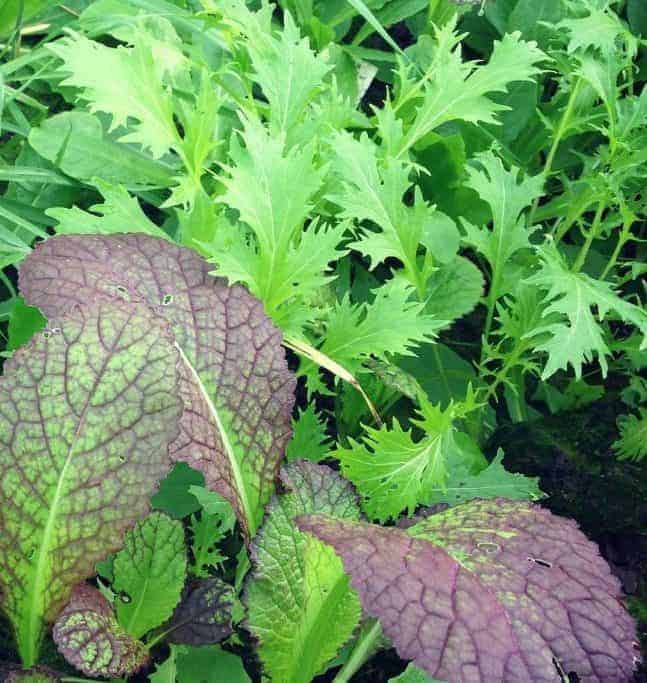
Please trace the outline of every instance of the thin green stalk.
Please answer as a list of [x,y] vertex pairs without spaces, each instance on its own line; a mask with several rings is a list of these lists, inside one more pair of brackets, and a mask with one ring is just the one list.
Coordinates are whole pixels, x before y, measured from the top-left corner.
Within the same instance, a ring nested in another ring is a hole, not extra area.
[[[561,141],[567,130],[572,118],[577,98],[583,81],[578,76],[572,89],[565,109],[560,120],[550,149],[543,170],[543,174],[546,178],[551,173],[555,157]],[[529,216],[529,225],[532,225],[535,212],[538,206],[539,198],[535,198]]]
[[382,630],[379,621],[374,620],[373,626],[362,632],[348,660],[333,680],[333,683],[348,683],[352,677],[374,653],[382,636]]
[[586,235],[585,241],[581,248],[573,265],[572,270],[575,273],[579,272],[585,261],[593,241],[598,236],[603,213],[606,207],[606,201],[600,199],[593,222]]
[[600,275],[600,279],[604,280],[615,265],[622,249],[630,238],[630,232],[632,224],[631,220],[624,220],[622,229],[615,247],[608,262]]
[[492,277],[488,294],[486,301],[487,312],[484,333],[484,339],[487,340],[489,338],[493,321],[494,312],[498,296],[498,292],[501,276],[500,272],[502,268],[493,269]]

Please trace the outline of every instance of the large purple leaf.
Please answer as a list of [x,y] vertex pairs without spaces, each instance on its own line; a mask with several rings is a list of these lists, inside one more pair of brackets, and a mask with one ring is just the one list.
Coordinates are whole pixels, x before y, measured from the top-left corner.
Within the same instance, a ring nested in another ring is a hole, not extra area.
[[385,632],[404,659],[410,659],[434,677],[452,681],[560,681],[555,661],[567,672],[574,671],[585,681],[630,681],[637,658],[635,624],[621,604],[619,585],[593,543],[587,540],[572,520],[562,519],[531,503],[497,499],[474,501],[431,516],[406,530],[346,521],[319,515],[302,516],[298,521],[299,527],[333,546],[341,556],[366,612],[379,619]]
[[59,650],[68,662],[88,676],[115,677],[136,672],[148,661],[148,651],[143,643],[135,639],[124,629],[118,623],[111,605],[99,590],[85,583],[81,583],[75,587],[69,602],[57,619],[53,631],[53,638]]
[[176,438],[182,406],[178,396],[178,356],[167,324],[142,304],[101,302],[81,308],[77,307],[14,354],[5,364],[0,390],[0,601],[15,629],[19,652],[26,667],[35,664],[45,622],[53,621],[76,583],[95,573],[95,563],[121,547],[125,530],[148,512],[150,496],[170,468],[169,445]]
[[278,467],[289,437],[295,380],[287,368],[279,331],[264,313],[261,303],[240,287],[231,287],[207,274],[210,266],[196,253],[163,240],[139,234],[103,236],[56,236],[39,245],[20,267],[20,284],[23,297],[50,317],[76,302],[82,303],[92,299],[122,297],[143,300],[171,323],[183,361],[181,393],[185,406],[180,435],[172,450],[173,459],[184,461],[203,472],[208,486],[222,494],[235,508],[245,532],[251,536],[262,518],[264,504],[270,497]]

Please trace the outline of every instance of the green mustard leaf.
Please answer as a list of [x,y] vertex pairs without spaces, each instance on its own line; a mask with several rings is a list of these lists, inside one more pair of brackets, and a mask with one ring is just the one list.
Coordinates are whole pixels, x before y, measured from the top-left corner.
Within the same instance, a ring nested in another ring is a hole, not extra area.
[[320,350],[351,371],[360,370],[362,361],[370,357],[384,358],[385,354],[413,355],[419,344],[434,339],[436,331],[443,325],[442,321],[424,313],[424,304],[412,300],[413,289],[404,279],[396,278],[372,291],[375,297],[372,303],[353,304],[348,294],[329,311],[325,320],[326,335]]
[[42,330],[46,322],[44,318],[38,309],[30,306],[27,306],[21,297],[17,297],[14,302],[9,315],[8,334],[7,350],[15,350],[30,340],[36,332]]
[[182,523],[158,512],[153,512],[126,534],[124,547],[115,557],[113,566],[114,580],[112,587],[117,595],[116,612],[120,624],[135,638],[140,638],[149,631],[167,620],[172,614],[180,599],[186,575],[186,551]]
[[159,160],[154,160],[143,152],[135,147],[115,141],[112,135],[106,134],[98,116],[79,110],[73,110],[53,115],[31,129],[28,139],[30,146],[43,157],[53,163],[70,177],[86,181],[97,177],[109,183],[122,184],[129,189],[148,187],[167,187],[173,184],[174,168]]
[[490,230],[487,226],[477,227],[463,221],[466,234],[464,241],[485,256],[491,268],[493,280],[500,278],[503,266],[518,250],[530,247],[529,238],[533,230],[526,228],[525,218],[520,217],[522,213],[542,192],[544,179],[541,175],[523,178],[519,169],[515,167],[507,170],[500,158],[490,151],[476,156],[480,168],[468,166],[468,185],[477,192],[481,199],[489,205],[492,217],[492,226]]
[[248,610],[248,627],[259,642],[258,652],[266,672],[274,680],[286,683],[309,683],[337,653],[352,634],[361,616],[357,599],[337,558],[318,542],[312,544],[293,524],[293,518],[308,511],[326,511],[333,516],[357,520],[360,514],[353,488],[330,468],[303,461],[297,461],[284,467],[281,477],[287,493],[272,498],[264,524],[252,545],[253,572],[249,578],[244,597]]
[[[433,269],[434,258],[441,263],[449,262],[458,250],[459,236],[457,227],[449,217],[427,205],[417,191],[413,207],[405,205],[402,198],[410,186],[410,165],[389,157],[384,161],[378,160],[379,148],[365,133],[357,140],[348,132],[339,132],[334,139],[336,154],[336,169],[341,181],[341,191],[331,198],[343,208],[342,216],[348,220],[369,221],[380,227],[380,231],[364,230],[359,239],[348,245],[369,257],[373,268],[392,256],[403,263],[405,276],[418,291],[420,298],[424,295],[426,282]],[[423,245],[427,253],[421,263],[418,252]]]
[[129,232],[139,232],[162,238],[168,239],[168,235],[145,215],[137,199],[129,194],[123,186],[114,186],[98,178],[93,178],[92,182],[104,197],[103,203],[92,205],[87,212],[77,207],[67,208],[53,208],[46,210],[46,214],[57,221],[55,229],[58,234],[113,234],[123,232],[124,226],[128,226]]
[[262,304],[241,287],[231,288],[209,275],[209,264],[195,252],[144,234],[104,235],[57,235],[40,244],[24,262],[20,272],[20,287],[27,301],[38,306],[45,313],[52,316],[78,302],[118,297],[144,301],[169,323],[175,335],[175,346],[180,356],[180,395],[185,407],[180,423],[181,433],[171,448],[172,460],[183,461],[204,474],[207,487],[220,493],[232,504],[245,534],[252,536],[263,515],[263,507],[273,491],[275,473],[289,438],[295,379],[288,370],[280,334],[264,313]]
[[618,454],[619,458],[623,460],[630,459],[637,461],[647,458],[647,409],[639,408],[639,415],[631,414],[621,416],[618,420],[620,435],[619,439],[614,442],[613,447]]
[[505,34],[500,41],[496,41],[488,63],[480,66],[473,62],[464,62],[461,55],[460,36],[455,32],[456,20],[447,22],[442,28],[435,28],[435,41],[433,57],[424,75],[411,79],[407,67],[400,66],[401,87],[394,104],[397,110],[407,102],[417,105],[414,119],[408,126],[399,146],[398,157],[404,153],[441,124],[458,119],[474,123],[497,123],[496,114],[507,108],[486,97],[489,93],[506,92],[511,82],[531,80],[539,71],[536,65],[547,57],[534,43],[521,41],[519,32]]
[[[536,350],[546,352],[548,358],[541,377],[545,379],[561,369],[566,370],[571,364],[577,378],[581,378],[583,364],[593,361],[595,355],[604,376],[608,369],[607,358],[611,353],[606,340],[606,332],[602,324],[612,310],[624,323],[637,327],[643,338],[642,348],[647,337],[647,311],[643,308],[625,301],[614,289],[611,283],[593,278],[583,273],[571,271],[555,247],[549,245],[538,249],[542,265],[538,272],[527,279],[528,283],[541,289],[544,293],[543,323],[526,335],[532,339]],[[597,315],[593,312],[592,307],[596,307]]]
[[88,676],[97,677],[114,677],[133,674],[148,662],[149,656],[147,648],[120,626],[115,617],[112,607],[99,590],[85,583],[80,583],[75,588],[69,602],[58,617],[54,626],[53,635],[56,645],[67,661]]
[[287,447],[286,457],[289,462],[294,460],[301,459],[317,462],[325,458],[329,451],[329,439],[326,433],[326,427],[312,404],[308,404],[306,408],[299,413],[298,419],[293,420],[293,436]]
[[199,501],[202,511],[200,515],[192,515],[190,520],[191,538],[190,544],[192,559],[189,570],[193,576],[204,578],[210,576],[210,570],[218,567],[227,557],[221,553],[218,545],[233,529],[236,523],[236,516],[230,503],[218,493],[200,486],[191,486],[189,490],[194,497]]
[[190,491],[192,486],[200,487],[204,486],[204,477],[202,473],[191,468],[186,463],[177,462],[171,471],[160,483],[159,488],[151,500],[153,509],[163,512],[175,519],[180,519],[200,510],[200,504],[196,498]]
[[47,49],[64,62],[58,69],[67,76],[61,84],[81,88],[81,97],[88,102],[91,112],[102,111],[112,116],[112,128],[129,125],[129,118],[138,122],[131,125],[129,132],[120,138],[124,142],[135,142],[150,150],[153,158],[159,158],[171,149],[180,147],[180,139],[173,118],[173,102],[171,93],[165,86],[166,78],[172,46],[168,46],[166,59],[160,59],[153,49],[152,38],[148,33],[140,31],[135,46],[112,48],[87,38],[79,33],[72,33],[59,40],[48,45]]
[[537,500],[545,496],[539,487],[538,477],[527,477],[521,474],[507,471],[502,464],[503,452],[499,451],[493,461],[483,470],[475,474],[471,473],[466,467],[459,467],[451,469],[445,487],[432,489],[426,502],[430,504],[445,503],[452,505],[463,503],[475,498],[486,499],[501,497],[512,500]]
[[166,323],[140,304],[105,301],[72,310],[7,360],[0,383],[0,567],[1,603],[15,630],[19,653],[26,667],[35,664],[45,622],[51,622],[68,599],[74,584],[95,573],[95,564],[122,546],[124,531],[148,511],[150,496],[170,467],[169,446],[177,436],[182,406],[178,391],[177,354]]
[[324,57],[310,49],[307,39],[302,39],[289,11],[284,13],[284,25],[282,31],[274,32],[266,9],[253,13],[240,0],[222,10],[228,23],[242,33],[246,39],[243,43],[249,54],[254,71],[253,78],[260,86],[269,103],[269,127],[273,137],[282,132],[288,134],[294,130],[303,113],[322,88],[323,79],[331,69]]
[[[238,211],[240,218],[253,232],[248,236],[242,226],[221,225],[212,245],[202,245],[206,252],[212,255],[219,276],[227,277],[231,283],[241,282],[247,285],[252,293],[262,300],[268,313],[284,329],[298,333],[301,326],[290,319],[301,317],[294,311],[294,297],[302,300],[318,290],[331,279],[326,273],[330,263],[340,258],[346,252],[337,250],[346,227],[343,223],[335,226],[317,225],[316,220],[304,231],[304,224],[310,213],[315,195],[322,185],[325,169],[315,167],[313,144],[287,150],[284,135],[274,136],[258,120],[246,119],[242,137],[245,147],[234,140],[230,154],[233,164],[223,181],[226,187],[222,202]],[[313,314],[306,309],[306,320]],[[279,310],[287,302],[291,304],[283,310]]]
[[404,511],[411,515],[416,507],[427,500],[432,491],[438,488],[444,489],[447,479],[447,462],[451,459],[460,459],[460,454],[456,457],[457,446],[454,421],[470,410],[469,406],[450,404],[445,411],[420,397],[420,411],[412,423],[424,432],[422,438],[414,438],[413,431],[403,429],[397,419],[393,419],[392,426],[383,425],[378,429],[365,426],[365,434],[359,442],[349,437],[349,447],[339,447],[332,454],[340,460],[343,474],[356,486],[363,499],[363,508],[369,518],[383,521],[396,517]]
[[224,650],[218,646],[193,647],[184,645],[172,645],[171,650],[175,653],[176,683],[210,683],[214,681],[222,681],[228,683],[251,683],[251,679],[246,672],[240,657]]

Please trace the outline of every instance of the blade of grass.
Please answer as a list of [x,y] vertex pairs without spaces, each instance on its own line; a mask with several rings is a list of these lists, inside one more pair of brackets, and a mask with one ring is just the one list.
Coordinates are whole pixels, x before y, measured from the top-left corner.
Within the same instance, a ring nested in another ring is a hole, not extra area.
[[378,19],[363,1],[364,0],[347,0],[350,5],[356,10],[373,29],[376,32],[384,39],[387,44],[400,54],[404,55],[404,53],[387,32]]

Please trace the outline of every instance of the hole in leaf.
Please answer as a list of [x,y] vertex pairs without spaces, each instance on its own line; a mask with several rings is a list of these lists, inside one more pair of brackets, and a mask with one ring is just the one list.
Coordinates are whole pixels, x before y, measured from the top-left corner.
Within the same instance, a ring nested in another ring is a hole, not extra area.
[[126,593],[125,592],[121,592],[118,597],[122,602],[127,604],[131,602],[132,598]]
[[548,568],[552,568],[552,563],[549,562],[541,559],[540,558],[536,558],[528,557],[528,561],[532,562],[541,566]]
[[492,554],[497,552],[501,549],[498,544],[491,542],[481,542],[477,544],[477,548],[481,550],[487,554]]
[[51,334],[51,331],[49,330],[45,330],[43,333],[43,337],[46,339],[50,338]]
[[35,552],[35,548],[33,547],[29,549],[26,554],[27,559],[29,560],[33,559]]
[[162,304],[163,306],[167,306],[173,303],[174,299],[173,295],[171,294],[165,294],[162,300]]

